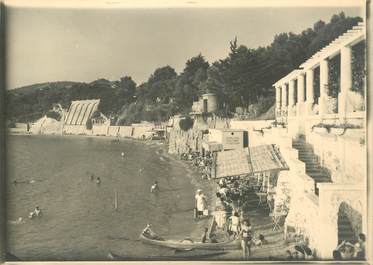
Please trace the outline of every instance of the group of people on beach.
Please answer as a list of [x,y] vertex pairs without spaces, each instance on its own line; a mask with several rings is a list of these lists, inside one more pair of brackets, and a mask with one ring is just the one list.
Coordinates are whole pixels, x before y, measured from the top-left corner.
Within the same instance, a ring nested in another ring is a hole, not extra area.
[[[260,234],[256,236],[253,231],[252,225],[250,223],[249,218],[245,212],[240,206],[240,199],[242,195],[239,188],[239,178],[235,177],[225,179],[221,179],[218,183],[218,189],[216,193],[216,202],[214,214],[214,219],[218,230],[229,235],[232,239],[240,240],[241,244],[243,259],[247,260],[251,254],[251,246],[259,246],[267,242],[264,235]],[[207,198],[201,189],[198,189],[195,198],[196,218],[200,218],[205,215],[208,215],[207,204]],[[200,240],[205,243],[206,239],[207,229],[205,229]]]
[[204,155],[204,156],[199,152],[191,151],[193,150],[189,147],[187,152],[183,153],[180,154],[180,158],[183,160],[191,161],[194,166],[200,171],[202,179],[206,179],[210,180],[211,178],[213,164],[213,160],[212,153],[207,151]]
[[[218,220],[217,226],[224,231],[226,231],[231,238],[241,241],[242,255],[244,260],[247,260],[251,255],[251,246],[260,246],[263,244],[267,243],[267,242],[263,234],[256,235],[249,220],[249,216],[243,211],[238,208],[232,208],[231,206],[232,212],[227,211],[228,207],[224,206],[222,207],[223,200],[221,198],[217,202],[217,209],[215,217],[215,220]],[[224,212],[223,216],[220,215]]]

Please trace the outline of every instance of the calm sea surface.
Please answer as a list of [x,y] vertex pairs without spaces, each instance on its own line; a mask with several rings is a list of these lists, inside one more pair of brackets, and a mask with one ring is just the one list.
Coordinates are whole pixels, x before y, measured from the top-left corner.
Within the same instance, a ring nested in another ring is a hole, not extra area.
[[[171,255],[170,250],[145,245],[138,240],[139,233],[147,223],[152,223],[155,230],[163,235],[178,238],[182,238],[188,235],[192,229],[193,218],[192,213],[194,188],[191,184],[191,179],[186,169],[179,161],[175,162],[163,155],[162,146],[147,146],[139,142],[123,141],[119,143],[103,138],[36,136],[10,136],[8,140],[7,205],[8,232],[7,237],[8,251],[24,260],[105,260],[109,251],[125,256],[140,257]],[[43,214],[41,218],[27,219],[28,214],[37,204],[42,210]],[[160,183],[161,192],[154,194],[149,193],[151,184],[156,180]],[[92,174],[102,180],[100,186],[89,179]],[[118,211],[114,210],[115,189],[118,193]],[[19,224],[13,221],[22,216],[27,222]],[[14,180],[27,182],[25,183],[13,184]],[[140,168],[144,169],[143,174],[138,173]],[[125,152],[125,157],[121,158],[121,152]]]

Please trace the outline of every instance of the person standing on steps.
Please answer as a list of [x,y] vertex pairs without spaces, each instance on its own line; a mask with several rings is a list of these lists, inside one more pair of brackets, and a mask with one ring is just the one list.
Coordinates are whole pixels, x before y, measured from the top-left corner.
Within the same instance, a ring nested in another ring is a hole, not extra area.
[[242,225],[241,228],[240,234],[241,236],[241,243],[243,258],[244,260],[248,260],[249,256],[250,258],[251,250],[252,232],[251,226],[249,221],[247,220],[245,220]]

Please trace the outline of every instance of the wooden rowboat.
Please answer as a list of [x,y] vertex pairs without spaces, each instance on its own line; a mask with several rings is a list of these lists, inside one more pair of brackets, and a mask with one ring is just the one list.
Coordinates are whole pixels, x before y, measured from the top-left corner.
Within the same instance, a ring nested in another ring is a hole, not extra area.
[[[141,261],[178,261],[189,260],[187,261],[193,260],[197,261],[204,260],[213,259],[219,256],[223,255],[227,253],[222,251],[216,252],[217,251],[206,253],[197,253],[191,252],[190,254],[189,250],[187,253],[178,254],[167,256],[157,256],[141,257]],[[110,251],[109,252],[107,258],[111,260],[122,261],[139,261],[140,257],[122,256],[114,253]]]
[[167,247],[172,249],[187,250],[197,249],[210,250],[227,250],[240,249],[240,240],[233,240],[225,242],[213,243],[209,243],[195,242],[190,239],[178,240],[165,239],[158,237],[155,239],[146,234],[142,233],[140,235],[140,240],[145,243],[160,246]]

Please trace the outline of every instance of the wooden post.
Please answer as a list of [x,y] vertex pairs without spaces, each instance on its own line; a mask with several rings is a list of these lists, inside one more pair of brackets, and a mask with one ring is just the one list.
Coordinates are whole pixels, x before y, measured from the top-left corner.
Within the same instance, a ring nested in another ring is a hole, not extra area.
[[118,207],[118,194],[116,190],[115,191],[115,194],[114,207],[116,211]]

